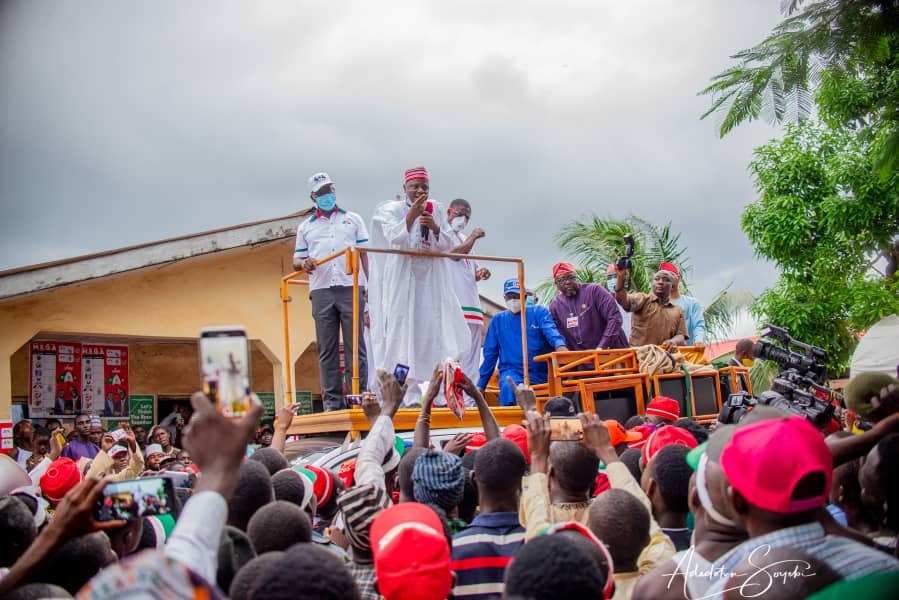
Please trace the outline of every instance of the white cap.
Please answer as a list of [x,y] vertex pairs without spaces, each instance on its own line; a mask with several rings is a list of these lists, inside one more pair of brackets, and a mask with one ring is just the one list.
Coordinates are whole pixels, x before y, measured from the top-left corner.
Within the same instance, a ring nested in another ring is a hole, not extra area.
[[164,454],[161,444],[151,444],[146,447],[145,455],[148,457],[154,454]]
[[119,454],[124,453],[128,453],[128,449],[124,446],[116,444],[116,445],[112,446],[108,452],[107,451],[108,456],[113,458]]
[[315,193],[324,186],[334,184],[327,173],[321,172],[315,174],[309,178],[307,185],[308,191],[310,195]]

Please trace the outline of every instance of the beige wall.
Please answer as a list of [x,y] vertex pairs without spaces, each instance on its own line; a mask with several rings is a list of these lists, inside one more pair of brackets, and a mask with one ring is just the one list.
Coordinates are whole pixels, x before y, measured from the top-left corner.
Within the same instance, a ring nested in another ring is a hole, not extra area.
[[[291,358],[284,357],[282,306],[279,293],[280,277],[291,272],[292,238],[183,260],[171,264],[117,275],[0,302],[0,419],[9,419],[12,395],[26,396],[28,378],[28,343],[36,334],[71,335],[99,341],[106,337],[130,344],[131,393],[188,394],[198,388],[196,337],[204,325],[244,324],[254,342],[253,363],[254,389],[275,391],[277,404],[282,404],[285,386],[283,365],[293,365],[315,339],[306,286],[292,285],[289,305]],[[302,379],[313,381],[309,373]]]

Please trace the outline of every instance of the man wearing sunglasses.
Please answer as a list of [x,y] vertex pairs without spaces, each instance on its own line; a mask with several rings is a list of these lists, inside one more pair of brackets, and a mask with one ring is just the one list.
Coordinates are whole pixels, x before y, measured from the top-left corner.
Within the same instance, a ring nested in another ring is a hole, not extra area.
[[[343,259],[338,259],[319,265],[317,261],[349,247],[367,245],[368,234],[364,221],[358,214],[338,207],[334,185],[327,173],[318,173],[309,178],[308,190],[315,209],[314,213],[298,227],[293,263],[294,269],[306,271],[309,275],[310,298],[315,327],[324,410],[329,411],[345,408],[344,389],[350,390],[352,367],[348,362],[346,370],[346,389],[340,371],[339,344],[341,329],[347,356],[351,353],[353,301],[352,275],[346,274]],[[366,347],[360,332],[359,339],[359,378],[362,383],[367,381]],[[368,274],[367,256],[363,253],[359,258],[364,271],[359,276],[360,289],[365,285]],[[363,314],[363,288],[359,296],[359,316]]]
[[580,283],[573,264],[561,262],[553,266],[553,276],[559,294],[550,304],[549,308],[558,329],[566,341],[566,346],[571,350],[586,350],[624,348],[628,346],[628,341],[622,328],[622,318],[614,298],[602,285]]

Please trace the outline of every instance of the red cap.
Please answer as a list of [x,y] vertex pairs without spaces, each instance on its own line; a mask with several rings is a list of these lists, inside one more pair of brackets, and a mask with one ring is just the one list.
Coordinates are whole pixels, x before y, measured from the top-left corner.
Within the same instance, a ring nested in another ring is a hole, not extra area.
[[676,276],[679,276],[679,271],[677,267],[673,263],[667,262],[661,262],[659,269],[661,271],[666,271],[672,273]]
[[566,262],[559,262],[554,265],[552,270],[552,274],[554,279],[562,275],[570,273],[576,273],[576,270],[573,264]]
[[673,420],[680,418],[680,406],[678,402],[671,398],[663,396],[657,396],[652,399],[644,414],[658,416],[664,419]]
[[404,178],[404,184],[412,180],[416,179],[420,179],[429,180],[428,171],[423,167],[415,167],[406,170]]
[[625,429],[621,423],[616,420],[611,419],[609,420],[605,420],[604,422],[609,432],[612,447],[625,442],[632,443],[641,441],[643,437],[641,433],[636,431],[629,431]]
[[666,426],[658,429],[649,437],[642,449],[644,464],[648,465],[652,457],[660,450],[664,447],[671,444],[678,444],[683,445],[691,449],[696,447],[698,444],[694,436],[688,430],[678,427],[670,426]]
[[627,431],[638,434],[640,436],[639,440],[629,443],[629,448],[641,449],[645,446],[646,442],[654,430],[652,426],[646,425],[638,425]]
[[523,427],[517,424],[513,424],[505,427],[502,432],[501,437],[511,441],[519,447],[523,453],[527,464],[530,464],[531,460],[528,445],[528,437],[527,430]]
[[370,538],[379,592],[388,600],[445,600],[453,586],[453,576],[451,570],[450,548],[440,518],[429,506],[415,502],[408,502],[395,505],[381,512],[371,524]]
[[78,466],[72,459],[65,457],[60,457],[50,464],[44,474],[40,477],[39,484],[43,495],[54,505],[58,504],[69,491],[82,481],[82,475]]
[[597,474],[595,481],[595,487],[593,497],[596,497],[607,490],[611,489],[611,484],[607,475],[604,471]]
[[313,485],[313,492],[315,495],[318,508],[326,505],[330,500],[333,494],[334,488],[334,476],[329,470],[310,465],[304,467],[315,475],[315,481]]
[[473,435],[471,440],[467,446],[466,445],[465,452],[467,453],[477,449],[485,445],[487,441],[486,435],[482,432],[477,432],[473,434]]
[[[720,464],[733,488],[743,495],[750,504],[767,511],[784,514],[807,511],[825,505],[831,485],[833,457],[821,433],[801,416],[791,416],[786,418],[764,420],[738,429],[723,450],[720,459]],[[823,474],[821,492],[813,497],[795,500],[792,496],[797,484],[805,477],[815,473]]]

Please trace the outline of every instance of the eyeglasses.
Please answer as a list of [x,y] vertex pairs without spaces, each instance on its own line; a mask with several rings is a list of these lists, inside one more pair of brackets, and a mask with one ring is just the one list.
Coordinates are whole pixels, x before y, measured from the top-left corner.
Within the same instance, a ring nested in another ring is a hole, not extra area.
[[569,274],[555,278],[555,283],[560,284],[576,280],[578,275],[571,273],[573,274]]

